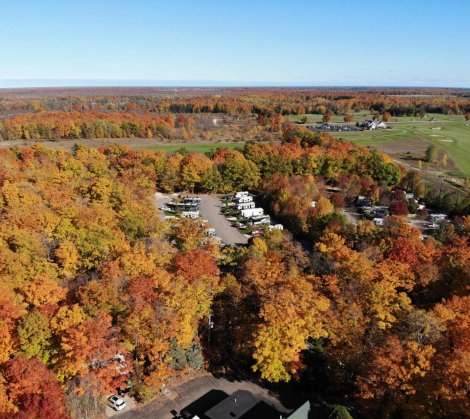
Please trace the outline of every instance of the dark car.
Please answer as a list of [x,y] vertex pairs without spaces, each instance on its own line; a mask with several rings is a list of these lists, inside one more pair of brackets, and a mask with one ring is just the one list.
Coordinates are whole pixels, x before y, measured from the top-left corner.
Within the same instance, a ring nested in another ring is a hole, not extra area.
[[356,202],[356,206],[359,207],[370,206],[372,205],[372,201],[369,199],[358,199]]

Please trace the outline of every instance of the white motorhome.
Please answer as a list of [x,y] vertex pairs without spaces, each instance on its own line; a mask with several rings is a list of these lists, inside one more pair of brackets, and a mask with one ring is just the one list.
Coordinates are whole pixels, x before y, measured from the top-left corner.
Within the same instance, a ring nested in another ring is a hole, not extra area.
[[269,225],[270,223],[270,219],[268,218],[262,218],[255,221],[252,220],[251,223],[252,226],[261,225]]
[[372,220],[374,224],[376,227],[383,226],[384,220],[383,218],[375,218]]
[[440,222],[446,220],[447,216],[446,214],[431,214],[430,217],[431,221],[434,222]]
[[251,217],[250,222],[253,223],[259,221],[265,220],[270,222],[270,215],[261,215],[259,216],[255,216]]
[[188,218],[195,219],[199,217],[199,211],[184,211],[186,212],[182,212],[181,216],[184,218]]
[[251,196],[243,196],[239,198],[238,197],[238,202],[241,203],[253,202],[253,197]]
[[264,214],[264,212],[263,208],[251,208],[249,209],[241,210],[241,216],[244,218],[248,218],[256,216],[260,216]]
[[239,198],[247,196],[249,196],[249,192],[245,191],[240,191],[242,192],[236,192],[235,194],[235,198],[239,199]]
[[255,208],[255,203],[253,202],[247,202],[243,203],[239,203],[237,206],[237,209],[240,210]]

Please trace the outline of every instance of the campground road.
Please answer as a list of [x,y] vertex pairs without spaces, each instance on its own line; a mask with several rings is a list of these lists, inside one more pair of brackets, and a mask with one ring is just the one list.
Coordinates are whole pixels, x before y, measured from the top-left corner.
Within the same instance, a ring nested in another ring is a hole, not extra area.
[[[255,381],[247,380],[243,377],[230,381],[224,378],[217,378],[209,374],[205,374],[177,386],[172,386],[170,382],[163,394],[147,404],[130,409],[116,415],[116,419],[176,419],[181,417],[178,413],[185,408],[192,413],[196,413],[201,417],[204,412],[237,390],[244,390],[249,391],[264,402],[273,407],[285,416],[286,416],[293,410],[283,404],[279,395],[261,385]],[[294,394],[288,394],[290,404],[300,398],[298,395]],[[285,393],[283,399],[287,399]]]
[[153,202],[154,204],[157,209],[159,218],[163,221],[165,220],[165,216],[162,210],[158,209],[161,207],[170,202],[171,202],[172,198],[171,196],[167,196],[158,192],[154,195]]
[[246,244],[248,242],[248,238],[242,234],[235,228],[230,225],[230,223],[220,212],[222,205],[220,198],[219,197],[208,195],[201,196],[204,201],[200,208],[200,215],[209,222],[216,232],[216,236],[220,238],[224,244],[237,246]]

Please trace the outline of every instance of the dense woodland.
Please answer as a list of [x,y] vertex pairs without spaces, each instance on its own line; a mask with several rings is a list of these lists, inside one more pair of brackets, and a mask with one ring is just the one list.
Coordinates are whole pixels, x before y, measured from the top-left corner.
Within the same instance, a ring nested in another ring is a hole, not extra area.
[[[282,144],[247,143],[242,150],[219,149],[204,156],[183,149],[172,154],[134,149],[118,144],[94,150],[76,143],[73,152],[49,149],[38,143],[28,148],[0,148],[0,418],[29,419],[58,419],[99,417],[106,395],[129,386],[131,394],[143,403],[160,394],[162,385],[193,370],[224,368],[232,362],[270,382],[295,382],[307,394],[323,396],[352,408],[352,416],[372,418],[458,418],[468,416],[470,375],[470,261],[468,202],[455,210],[460,216],[438,235],[422,240],[420,231],[405,224],[404,211],[417,211],[405,199],[402,188],[423,196],[423,183],[383,154],[285,122]],[[274,230],[252,240],[247,247],[222,249],[204,234],[206,227],[200,220],[160,221],[151,200],[155,191],[231,192],[242,189],[254,191],[291,232]],[[359,193],[396,210],[381,229],[365,220],[353,226],[340,212],[340,208]],[[210,313],[215,325],[208,348],[202,331]],[[162,116],[142,115],[144,123],[172,124]],[[300,244],[299,238],[310,242],[310,251]]]
[[192,138],[194,120],[177,122],[178,114],[190,114],[196,116],[203,114],[217,114],[235,116],[262,116],[263,125],[270,123],[269,118],[276,118],[288,115],[315,114],[345,115],[349,112],[370,111],[397,117],[402,116],[422,116],[429,112],[456,115],[470,114],[470,93],[464,89],[344,89],[280,88],[252,89],[223,88],[217,89],[143,89],[135,88],[93,89],[78,88],[69,90],[47,89],[21,89],[3,90],[0,94],[0,112],[4,115],[0,124],[0,140],[25,139],[93,138],[119,138],[126,137],[175,138],[175,126],[183,129],[177,132],[179,138]]

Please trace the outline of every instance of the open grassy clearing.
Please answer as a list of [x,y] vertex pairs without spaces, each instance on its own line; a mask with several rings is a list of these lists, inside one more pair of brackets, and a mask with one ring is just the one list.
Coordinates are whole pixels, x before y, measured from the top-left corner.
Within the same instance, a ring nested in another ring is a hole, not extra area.
[[[360,146],[371,146],[382,143],[398,140],[419,139],[427,141],[434,144],[443,150],[447,151],[450,157],[456,164],[458,169],[466,175],[470,177],[470,126],[467,126],[465,122],[450,122],[439,125],[439,122],[418,124],[411,122],[398,125],[390,124],[393,130],[377,131],[347,132],[331,132],[334,137],[348,139]],[[400,150],[396,149],[396,153],[407,153],[406,142],[400,141]]]
[[223,148],[234,149],[238,147],[243,148],[245,143],[243,142],[237,142],[235,143],[213,143],[191,144],[163,145],[159,145],[139,147],[132,147],[135,149],[145,149],[155,151],[165,151],[168,153],[172,153],[181,149],[182,148],[186,148],[191,152],[204,153],[212,150],[216,150],[219,148]]

